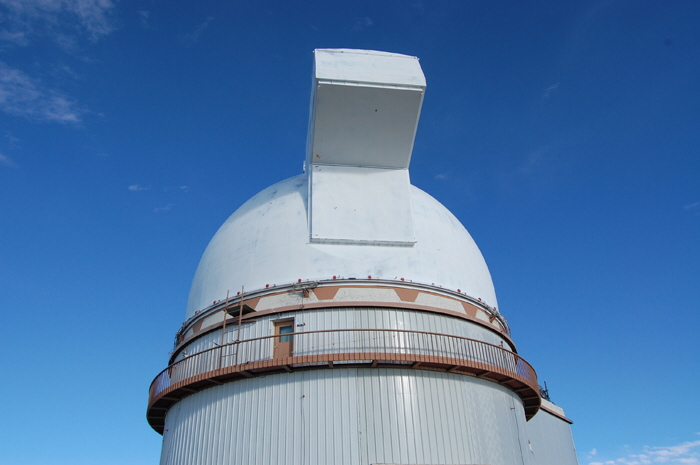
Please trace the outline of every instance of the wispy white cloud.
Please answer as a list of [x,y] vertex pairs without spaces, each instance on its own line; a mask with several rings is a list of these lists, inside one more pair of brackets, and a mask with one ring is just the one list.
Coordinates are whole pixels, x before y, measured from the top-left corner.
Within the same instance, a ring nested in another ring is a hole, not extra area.
[[547,99],[548,98],[549,98],[552,93],[553,92],[560,87],[560,82],[559,84],[558,82],[553,85],[552,85],[545,89],[545,91],[543,93],[543,98]]
[[[700,207],[700,201],[690,204],[683,206],[684,210],[691,210]],[[700,434],[699,432],[698,434]]]
[[136,12],[138,13],[139,18],[142,25],[143,26],[147,28],[149,26],[150,12],[146,10],[140,10]]
[[205,21],[198,25],[196,29],[191,33],[184,35],[182,41],[187,45],[193,45],[197,43],[200,39],[202,35],[208,28],[211,23],[214,19],[213,17],[208,17]]
[[688,441],[677,445],[660,447],[658,446],[645,446],[641,453],[631,453],[625,456],[610,460],[590,462],[587,465],[651,465],[655,464],[678,465],[696,465],[700,464],[700,440]]
[[450,178],[450,177],[449,173],[439,173],[434,176],[434,179],[439,180],[446,180]]
[[52,74],[61,77],[65,77],[77,80],[83,79],[82,78],[81,74],[76,71],[70,66],[62,63],[57,66],[54,66]]
[[60,29],[77,24],[93,41],[109,33],[115,28],[110,17],[115,5],[113,0],[0,0],[0,5],[8,13],[5,17],[4,26],[9,34],[30,34],[36,31],[38,26],[51,30]]
[[411,4],[411,8],[421,13],[425,11],[425,6],[423,2],[419,0],[414,0]]
[[[0,0],[0,46],[6,48],[12,46],[28,46],[38,37],[49,37],[60,50],[74,52],[79,49],[80,40],[86,37],[93,42],[114,30],[112,16],[116,0]],[[61,65],[62,75],[57,77],[46,72],[40,79],[34,74],[26,72],[16,65],[0,62],[0,111],[36,121],[48,121],[64,123],[78,123],[86,112],[72,97],[67,95],[50,82],[51,79],[61,80],[67,76],[73,79],[79,77],[69,68]]]
[[31,78],[20,70],[11,67],[0,61],[0,110],[9,114],[25,117],[32,120],[54,121],[64,123],[75,123],[80,122],[83,110],[71,99],[60,92],[42,85],[38,80]]
[[133,184],[135,185],[129,185],[128,188],[129,191],[135,191],[133,192],[140,191],[149,190],[150,188],[150,186],[144,187],[146,186],[141,186],[137,184]]
[[180,186],[175,186],[165,187],[163,190],[166,192],[174,190],[184,192],[189,192],[190,187],[186,185],[178,185]]
[[16,168],[17,166],[12,159],[5,155],[1,153],[0,154],[0,165],[1,165],[9,167]]
[[530,151],[520,156],[514,158],[510,165],[504,164],[495,174],[498,186],[503,189],[510,189],[525,183],[542,187],[545,182],[551,182],[552,177],[561,161],[557,159],[557,155],[551,146],[545,145]]
[[158,213],[168,211],[172,209],[174,205],[175,204],[171,203],[165,206],[161,207],[157,207],[153,209],[153,212]]
[[28,46],[29,42],[26,31],[20,31],[0,30],[0,42],[8,42],[20,46]]
[[[700,463],[700,453],[694,452],[693,450],[700,447],[700,440],[690,441],[675,446],[665,447],[653,447],[647,448],[646,452],[650,455],[657,458],[656,462],[664,462],[669,459],[683,460],[679,463]],[[662,458],[664,460],[658,460]]]
[[11,147],[18,147],[18,143],[20,142],[20,139],[14,136],[10,131],[5,131],[4,136],[7,140]]
[[364,17],[356,20],[354,25],[353,26],[352,30],[356,32],[358,32],[370,27],[374,24],[372,19],[369,17]]

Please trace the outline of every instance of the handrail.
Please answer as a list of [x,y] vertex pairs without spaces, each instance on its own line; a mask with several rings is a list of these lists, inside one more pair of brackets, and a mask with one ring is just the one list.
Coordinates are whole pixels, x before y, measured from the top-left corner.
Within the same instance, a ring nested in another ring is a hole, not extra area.
[[[515,371],[521,376],[536,383],[537,379],[534,368],[524,359],[517,354],[494,344],[469,338],[425,331],[414,331],[403,329],[360,329],[350,328],[348,329],[329,329],[313,331],[305,331],[286,334],[282,337],[292,337],[296,346],[299,338],[305,338],[312,334],[333,333],[381,333],[416,334],[465,341],[502,352],[502,359],[506,360],[506,353],[516,362],[509,365],[519,367]],[[164,373],[170,373],[177,367],[188,363],[196,357],[200,359],[210,352],[222,352],[220,359],[228,355],[223,354],[227,348],[235,347],[241,344],[251,344],[270,339],[279,338],[279,335],[268,335],[229,343],[201,351],[187,356],[173,363],[161,371],[152,382],[150,391],[154,390],[153,386]],[[427,349],[423,347],[412,347],[404,345],[400,347],[381,347],[383,349],[397,349],[406,350],[405,354],[412,353],[423,355],[440,355],[438,354],[424,354],[419,351]],[[295,348],[294,356],[309,355],[308,351],[315,347],[302,346],[301,350]],[[272,359],[271,352],[269,357],[248,359],[247,362]],[[222,364],[213,369],[217,369],[234,366],[230,364]],[[467,355],[467,357],[456,357],[461,359],[472,360],[468,353],[464,354],[460,351],[460,355]],[[497,362],[489,365],[500,366]],[[261,353],[266,351],[260,346]],[[519,368],[527,367],[524,371]],[[369,352],[376,353],[376,349]],[[382,353],[395,353],[393,352],[378,352]],[[380,347],[371,347],[379,350]],[[202,366],[199,362],[196,366]],[[208,363],[203,365],[212,366]],[[433,349],[434,344],[430,344]]]
[[[149,420],[156,431],[163,428],[156,422],[177,399],[206,387],[205,380],[218,384],[230,380],[250,377],[277,369],[289,371],[293,369],[329,367],[345,364],[353,366],[401,365],[415,368],[436,369],[479,376],[504,385],[517,393],[524,401],[528,418],[534,415],[539,407],[540,401],[536,373],[530,364],[517,354],[499,346],[474,339],[431,332],[391,329],[334,329],[298,332],[283,335],[272,335],[236,341],[189,355],[171,364],[156,376],[149,389]],[[274,356],[273,342],[281,337],[291,338],[293,348],[291,353]],[[153,414],[156,409],[162,413]]]
[[[278,372],[306,369],[331,368],[335,366],[402,367],[444,371],[475,376],[503,385],[517,394],[522,399],[527,421],[539,411],[541,401],[536,373],[530,364],[517,354],[499,346],[474,339],[431,332],[396,329],[329,329],[258,337],[229,343],[189,355],[171,364],[156,376],[149,389],[147,418],[153,428],[162,434],[167,410],[182,398],[213,385]],[[281,338],[291,339],[293,349],[290,353],[274,354],[273,342]]]
[[[362,329],[350,328],[348,329],[342,329],[320,330],[289,333],[283,336],[297,336],[315,333],[348,332],[356,332],[381,331],[401,333],[412,333],[446,337],[465,340],[472,341],[499,349],[504,350],[517,356],[527,363],[515,353],[507,350],[500,346],[490,343],[460,336],[448,335],[441,333],[409,330],[391,329]],[[244,340],[238,340],[227,344],[221,345],[192,354],[186,356],[162,370],[159,375],[168,370],[178,363],[182,362],[186,359],[200,355],[206,352],[214,351],[221,348],[238,344],[279,337],[279,335],[268,335]]]

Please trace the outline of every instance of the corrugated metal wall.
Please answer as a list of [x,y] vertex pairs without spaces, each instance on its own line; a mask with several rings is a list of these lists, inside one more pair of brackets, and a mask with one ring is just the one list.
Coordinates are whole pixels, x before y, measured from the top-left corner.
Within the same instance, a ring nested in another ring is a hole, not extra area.
[[373,463],[428,464],[451,464],[530,465],[529,457],[525,453],[525,419],[521,402],[513,392],[487,381],[445,373],[388,368],[379,370],[357,369],[360,380],[360,424],[364,426],[363,464]]
[[576,453],[570,426],[568,423],[553,415],[541,409],[527,424],[527,431],[528,437],[531,443],[531,454],[533,458],[532,463],[538,465],[578,465]]
[[527,444],[525,419],[522,405],[514,393],[491,382],[455,374],[395,368],[338,368],[273,375],[216,386],[192,395],[177,403],[167,414],[164,435],[161,465],[260,464],[296,465],[300,464],[367,465],[375,463],[428,464],[473,463],[495,465],[534,465]]

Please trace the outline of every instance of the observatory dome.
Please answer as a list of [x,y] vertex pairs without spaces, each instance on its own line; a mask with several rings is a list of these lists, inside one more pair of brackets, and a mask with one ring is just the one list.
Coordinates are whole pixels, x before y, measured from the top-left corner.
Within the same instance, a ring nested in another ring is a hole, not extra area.
[[192,283],[187,306],[187,319],[216,301],[225,299],[228,291],[233,295],[244,286],[246,292],[303,281],[311,281],[341,278],[401,280],[428,285],[438,286],[480,299],[492,307],[497,307],[496,297],[489,270],[476,244],[457,218],[435,199],[415,186],[408,186],[415,242],[407,245],[365,245],[334,243],[315,243],[310,240],[308,213],[308,176],[304,174],[280,182],[258,193],[231,215],[214,236],[203,254]]

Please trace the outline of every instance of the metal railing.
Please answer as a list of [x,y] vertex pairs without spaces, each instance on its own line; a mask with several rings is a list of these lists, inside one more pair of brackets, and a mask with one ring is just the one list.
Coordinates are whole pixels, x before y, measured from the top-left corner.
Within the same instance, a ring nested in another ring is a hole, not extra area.
[[[278,367],[297,368],[327,365],[388,363],[427,368],[437,366],[470,372],[477,375],[493,376],[516,380],[537,390],[537,376],[531,365],[515,353],[498,346],[473,339],[436,333],[402,330],[380,329],[344,329],[301,332],[280,336],[267,336],[239,341],[212,348],[183,358],[173,363],[156,376],[151,385],[149,393],[149,406],[169,391],[206,379],[233,373],[253,373]],[[286,353],[279,353],[280,339],[291,341],[291,346]]]

